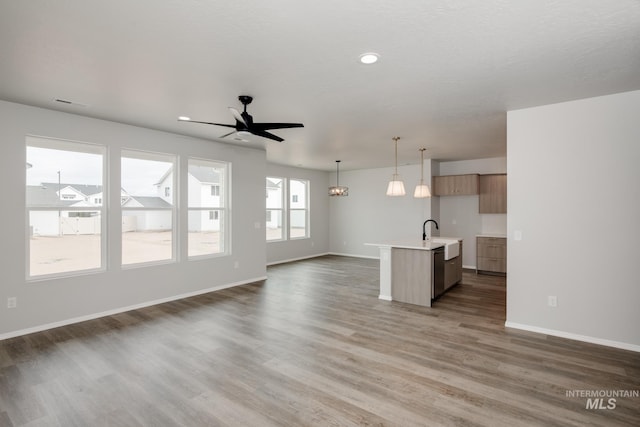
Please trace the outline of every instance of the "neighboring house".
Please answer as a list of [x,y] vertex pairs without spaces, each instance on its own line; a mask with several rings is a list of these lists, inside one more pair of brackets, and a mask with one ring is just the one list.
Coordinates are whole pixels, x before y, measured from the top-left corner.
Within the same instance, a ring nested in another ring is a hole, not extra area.
[[[159,231],[172,229],[172,224],[171,211],[163,210],[123,210],[122,227],[122,232],[139,231]],[[154,196],[135,196],[127,195],[127,197],[121,197],[122,208],[170,208],[171,204],[167,202],[160,197]]]
[[96,207],[102,203],[94,203],[97,194],[101,194],[101,186],[91,185],[74,184],[45,182],[38,186],[27,186],[26,191],[27,205],[31,207],[48,207],[52,210],[30,211],[30,229],[31,235],[54,236],[65,234],[95,234],[100,232],[100,219],[98,211],[68,211],[55,209],[69,207]]
[[[195,165],[189,165],[188,174],[188,204],[190,208],[213,208],[212,210],[190,210],[188,214],[188,229],[190,232],[209,231],[219,231],[221,224],[220,211],[215,208],[221,208],[224,195],[222,193],[222,178],[221,173],[210,167],[199,166]],[[173,201],[173,171],[169,170],[155,184],[160,198],[167,202]]]
[[[31,235],[48,236],[56,236],[64,234],[96,234],[100,232],[100,212],[90,209],[102,206],[104,201],[102,186],[64,183],[43,183],[38,186],[27,186],[27,205],[31,207],[47,207],[52,209],[44,211],[30,211]],[[153,210],[160,208],[171,208],[173,201],[173,173],[169,170],[156,184],[158,196],[134,196],[121,189],[121,207],[126,208],[141,208],[141,210],[123,210],[122,228],[123,232],[138,231],[155,231],[172,229],[172,218],[167,210]],[[189,183],[189,207],[206,207],[217,208],[221,207],[221,175],[208,167],[190,166],[188,175]],[[210,210],[195,210],[189,212],[189,231],[220,231],[220,212],[216,209]],[[65,211],[64,207],[87,207],[86,211]]]
[[[56,236],[65,234],[100,234],[100,211],[90,209],[101,207],[104,199],[101,185],[91,185],[47,182],[37,186],[27,186],[27,205],[31,207],[44,207],[52,209],[40,211],[31,211],[30,216],[31,234],[42,236]],[[171,220],[166,221],[166,213],[157,211],[129,211],[123,213],[123,231],[139,231],[162,230],[171,228]],[[123,207],[171,207],[168,203],[158,197],[150,197],[132,196],[125,191],[121,189],[121,203]],[[65,207],[86,207],[88,210],[64,210]]]

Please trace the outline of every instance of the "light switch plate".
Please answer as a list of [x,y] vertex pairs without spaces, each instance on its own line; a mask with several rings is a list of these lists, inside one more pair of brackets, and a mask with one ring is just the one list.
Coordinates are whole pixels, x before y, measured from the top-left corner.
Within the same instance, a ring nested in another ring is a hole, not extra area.
[[514,233],[514,240],[517,241],[521,241],[522,239],[522,231],[518,230],[515,230]]

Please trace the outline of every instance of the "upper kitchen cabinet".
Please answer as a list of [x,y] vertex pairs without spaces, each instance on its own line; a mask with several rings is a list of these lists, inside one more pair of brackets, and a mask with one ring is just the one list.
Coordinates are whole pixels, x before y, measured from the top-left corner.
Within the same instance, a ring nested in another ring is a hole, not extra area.
[[480,175],[479,180],[479,213],[507,213],[507,174],[490,174],[488,175]]
[[477,195],[479,191],[479,174],[468,174],[464,175],[433,176],[433,191],[435,196],[471,195]]

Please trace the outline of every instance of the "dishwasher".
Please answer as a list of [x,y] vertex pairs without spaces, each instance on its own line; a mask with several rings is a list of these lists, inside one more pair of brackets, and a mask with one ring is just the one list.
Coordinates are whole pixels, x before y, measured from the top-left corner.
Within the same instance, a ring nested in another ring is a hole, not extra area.
[[432,299],[435,299],[441,295],[445,290],[444,270],[445,268],[445,257],[444,248],[439,248],[432,251],[433,255],[432,264],[432,282],[431,286],[432,292]]

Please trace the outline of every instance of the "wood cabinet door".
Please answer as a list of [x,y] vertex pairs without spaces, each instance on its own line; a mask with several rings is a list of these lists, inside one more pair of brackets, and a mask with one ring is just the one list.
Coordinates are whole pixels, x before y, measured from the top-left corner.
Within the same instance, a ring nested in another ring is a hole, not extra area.
[[477,237],[477,261],[477,270],[502,273],[506,273],[507,242],[506,238],[496,237]]
[[434,195],[439,196],[466,195],[474,195],[478,194],[479,184],[479,175],[475,174],[469,174],[467,175],[459,175],[437,176],[433,176],[433,191]]
[[479,179],[479,213],[507,213],[507,174],[492,174],[490,175],[481,175]]
[[471,174],[467,175],[455,175],[455,186],[454,190],[456,195],[474,195],[478,194],[479,190],[479,175],[475,174]]
[[433,194],[436,196],[444,196],[451,195],[453,191],[453,180],[451,176],[433,176]]

